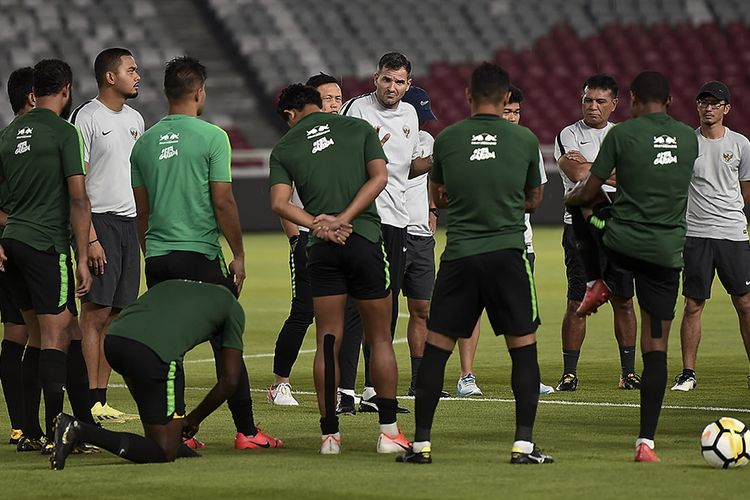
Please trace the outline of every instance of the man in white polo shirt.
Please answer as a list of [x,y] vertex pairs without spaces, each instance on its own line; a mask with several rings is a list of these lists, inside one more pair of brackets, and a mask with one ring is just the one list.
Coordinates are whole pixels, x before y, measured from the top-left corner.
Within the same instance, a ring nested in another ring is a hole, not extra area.
[[722,122],[731,109],[729,89],[723,82],[709,81],[701,87],[696,98],[700,125],[696,131],[699,149],[689,189],[686,218],[687,224],[687,237],[684,249],[683,290],[685,305],[681,328],[681,340],[683,371],[676,378],[672,391],[688,391],[697,387],[696,358],[701,335],[701,317],[706,301],[710,296],[715,272],[730,297],[738,315],[740,331],[749,360],[750,358],[750,270],[750,250],[744,207],[750,199],[750,143],[746,137],[725,127]]
[[89,264],[93,279],[91,290],[82,298],[81,327],[83,334],[83,351],[88,371],[92,415],[100,421],[122,421],[123,414],[107,404],[106,391],[111,369],[103,353],[103,341],[108,327],[121,310],[137,298],[140,285],[140,257],[136,221],[136,208],[131,183],[130,155],[135,141],[144,133],[144,121],[140,114],[124,102],[137,97],[140,78],[135,60],[130,51],[120,48],[107,48],[95,58],[94,71],[99,91],[97,97],[82,104],[72,113],[70,121],[80,128],[83,139],[86,168],[86,189],[91,202],[92,222],[89,237]]
[[[419,135],[419,125],[416,109],[411,105],[401,101],[411,84],[411,63],[403,54],[392,52],[383,55],[379,61],[374,78],[375,91],[349,100],[342,108],[341,114],[366,120],[378,130],[387,157],[388,183],[376,200],[377,210],[382,222],[381,226],[390,273],[390,287],[393,299],[392,336],[395,332],[398,315],[398,298],[402,285],[405,267],[406,238],[409,216],[406,206],[406,191],[408,179],[429,171],[432,163],[430,158],[420,158]],[[365,349],[365,384],[360,411],[377,411],[375,392],[369,377],[369,354]],[[345,339],[342,349],[342,356],[358,356],[359,345],[350,339]]]

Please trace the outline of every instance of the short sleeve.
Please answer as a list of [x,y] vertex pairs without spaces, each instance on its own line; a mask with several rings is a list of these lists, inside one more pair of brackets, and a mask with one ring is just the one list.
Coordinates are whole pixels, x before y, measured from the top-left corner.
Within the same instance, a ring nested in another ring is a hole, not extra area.
[[63,173],[65,177],[80,175],[85,175],[83,143],[80,130],[76,126],[66,123],[65,125],[64,136],[61,143],[61,154]]
[[228,136],[224,130],[215,126],[216,131],[212,135],[209,147],[209,182],[232,182],[231,171],[231,146]]
[[363,128],[365,129],[365,141],[364,156],[365,164],[373,160],[380,159],[387,161],[387,157],[385,153],[377,133],[375,129],[368,124],[363,124]]
[[559,161],[560,157],[561,157],[568,152],[576,149],[576,137],[571,127],[566,127],[556,136],[554,147],[554,157],[555,161]]
[[73,115],[74,121],[70,122],[75,126],[78,127],[81,133],[83,145],[83,157],[85,162],[90,162],[90,158],[91,146],[94,136],[95,122],[91,113],[84,111],[83,112],[79,111]]
[[444,184],[444,179],[442,163],[443,162],[442,153],[443,148],[442,145],[444,141],[441,133],[435,140],[433,147],[433,166],[430,172],[430,180],[438,184]]
[[738,168],[738,175],[740,181],[750,181],[750,141],[743,137],[744,140],[740,143],[740,162]]
[[622,129],[619,127],[615,127],[606,134],[596,158],[591,168],[591,174],[603,180],[607,180],[610,176],[616,165],[617,153],[617,141],[616,137],[618,133],[617,131]]
[[342,107],[342,111],[341,115],[348,116],[359,118],[363,118],[363,115],[359,107],[355,105],[356,97],[346,103]]
[[136,142],[131,152],[130,160],[131,170],[131,186],[134,188],[139,187],[144,185],[144,184],[138,159],[138,152],[141,148],[140,149],[140,144],[141,139],[136,141]]
[[280,158],[276,147],[271,152],[269,163],[269,186],[272,186],[276,184],[282,184],[293,185],[293,181],[290,174]]
[[230,348],[243,351],[243,336],[245,324],[245,316],[244,311],[241,306],[236,300],[232,299],[233,302],[230,308],[228,316],[224,323],[221,334],[221,344],[222,348]]
[[545,165],[543,155],[541,151],[541,149],[539,149],[539,168],[541,184],[546,184],[548,180],[546,174]]

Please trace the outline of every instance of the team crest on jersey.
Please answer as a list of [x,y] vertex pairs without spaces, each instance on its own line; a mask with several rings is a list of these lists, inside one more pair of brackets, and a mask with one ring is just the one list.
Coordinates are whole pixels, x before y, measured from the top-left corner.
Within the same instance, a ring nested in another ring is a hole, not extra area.
[[471,145],[482,145],[486,146],[491,144],[492,146],[497,145],[497,135],[489,134],[490,133],[485,134],[472,135],[471,141]]
[[722,157],[724,162],[728,164],[733,160],[734,156],[733,152],[729,151],[727,151],[723,153]]
[[159,139],[159,143],[160,145],[171,144],[175,144],[179,142],[179,133],[177,133],[171,132],[173,133],[168,133],[161,135]]
[[411,131],[409,127],[405,125],[404,125],[402,129],[403,132],[406,138],[408,138],[410,134]]
[[31,147],[26,140],[23,141],[17,144],[17,147],[14,154],[17,155],[25,153],[31,150]]
[[672,149],[677,148],[677,141],[676,137],[669,136],[665,134],[660,136],[655,136],[653,139],[653,148],[665,148]]
[[139,135],[139,131],[138,130],[134,128],[130,128],[130,135],[132,136],[133,140],[137,140]]
[[311,129],[306,131],[307,139],[311,139],[319,137],[324,135],[330,132],[330,128],[328,124],[324,124]]
[[27,139],[32,137],[33,128],[29,127],[23,127],[19,129],[18,130],[16,138],[19,139]]

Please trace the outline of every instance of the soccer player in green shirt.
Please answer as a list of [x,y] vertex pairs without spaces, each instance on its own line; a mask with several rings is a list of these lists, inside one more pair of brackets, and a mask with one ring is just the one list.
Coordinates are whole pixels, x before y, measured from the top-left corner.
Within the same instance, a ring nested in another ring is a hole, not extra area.
[[[56,418],[55,453],[50,457],[51,467],[57,470],[63,469],[68,456],[76,445],[84,442],[93,444],[136,463],[170,462],[181,456],[194,456],[181,449],[181,438],[193,436],[198,430],[200,423],[234,393],[244,373],[242,356],[245,316],[242,308],[233,295],[223,286],[183,280],[167,280],[153,287],[124,310],[112,324],[105,339],[105,354],[113,369],[122,375],[137,405],[146,437],[130,433],[114,432],[82,422],[62,413]],[[183,359],[186,353],[210,338],[218,343],[222,360],[218,381],[198,406],[185,416]],[[284,443],[256,429],[256,440],[262,448],[280,448]]]
[[[296,83],[283,89],[276,109],[291,128],[274,147],[270,161],[271,206],[274,211],[286,220],[312,229],[308,247],[308,271],[312,292],[317,335],[314,377],[321,418],[321,454],[340,454],[339,424],[335,409],[335,400],[339,377],[338,360],[343,334],[347,294],[354,298],[363,321],[366,341],[372,349],[372,373],[379,399],[378,408],[380,427],[377,449],[379,453],[399,452],[409,447],[409,442],[396,425],[396,405],[397,368],[390,333],[392,307],[388,265],[381,234],[380,221],[374,202],[387,183],[386,157],[375,129],[363,120],[322,112],[322,98],[315,88]],[[304,209],[291,203],[292,185],[295,185]]]
[[[199,119],[206,101],[206,69],[196,58],[178,57],[167,63],[164,79],[164,89],[169,105],[168,115],[146,131],[134,146],[131,155],[132,183],[134,190],[141,243],[145,254],[145,277],[149,288],[167,279],[188,279],[224,285],[238,297],[245,279],[244,250],[240,222],[231,182],[231,148],[227,134],[219,127]],[[235,445],[236,449],[255,448],[251,393],[246,376],[241,376],[238,391],[227,400],[236,426]],[[224,235],[234,255],[229,267],[225,265],[219,240],[219,233]],[[220,365],[219,344],[211,343],[216,361]],[[190,440],[191,445],[202,447],[198,440]]]
[[516,402],[516,432],[511,454],[511,463],[549,463],[553,460],[537,448],[531,437],[538,402],[540,377],[535,333],[540,323],[533,274],[525,252],[525,213],[534,211],[540,202],[542,194],[538,139],[526,128],[507,121],[501,116],[509,98],[509,75],[497,65],[485,63],[474,69],[466,95],[471,108],[471,117],[446,128],[436,138],[433,151],[434,166],[431,175],[432,197],[438,207],[447,208],[447,241],[434,287],[428,321],[428,335],[423,358],[416,380],[415,438],[411,448],[396,459],[401,462],[426,464],[432,462],[430,435],[434,416],[444,381],[446,364],[459,338],[469,338],[484,308],[496,335],[504,335],[513,364],[511,383]]
[[636,441],[635,460],[641,462],[659,462],[654,450],[654,438],[667,381],[667,356],[668,336],[676,305],[680,271],[683,266],[682,253],[686,237],[686,212],[689,186],[698,149],[696,133],[688,126],[669,117],[666,112],[670,102],[669,82],[663,74],[653,71],[643,71],[630,84],[631,119],[612,128],[605,137],[587,180],[568,195],[566,201],[569,206],[591,206],[602,197],[601,188],[616,167],[618,194],[611,208],[611,217],[603,226],[603,245],[608,257],[619,266],[634,273],[635,287],[641,313],[641,350],[643,354],[643,370],[640,399],[640,433]]
[[[85,189],[81,139],[77,129],[61,118],[69,112],[71,105],[72,71],[66,62],[48,58],[36,64],[33,75],[33,87],[37,107],[16,119],[0,134],[0,176],[7,181],[13,208],[0,241],[0,270],[6,270],[14,297],[27,325],[30,347],[39,347],[38,372],[45,400],[46,437],[51,438],[54,417],[61,411],[66,385],[77,407],[78,386],[67,382],[69,371],[79,372],[76,361],[83,358],[68,356],[70,341],[69,328],[77,312],[74,298],[89,292],[91,277],[88,267],[88,229],[90,225],[90,205]],[[41,443],[43,438],[37,425],[31,423],[39,417],[28,415],[25,419],[24,436]],[[75,280],[70,255],[70,225],[77,246]]]

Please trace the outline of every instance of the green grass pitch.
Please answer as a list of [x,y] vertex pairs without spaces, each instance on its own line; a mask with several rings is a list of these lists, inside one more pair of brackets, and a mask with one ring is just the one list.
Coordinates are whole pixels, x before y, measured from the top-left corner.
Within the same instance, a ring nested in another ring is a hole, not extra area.
[[[285,440],[284,450],[234,451],[233,424],[225,406],[206,420],[198,436],[208,444],[201,458],[156,465],[134,465],[108,453],[70,458],[64,471],[49,471],[46,456],[16,453],[13,446],[0,445],[1,498],[306,498],[407,498],[411,499],[528,497],[551,498],[744,498],[750,481],[750,468],[724,471],[707,467],[700,456],[700,432],[710,421],[726,414],[750,423],[750,390],[747,386],[748,363],[739,337],[736,314],[718,282],[706,310],[698,365],[699,387],[690,393],[667,392],[656,442],[661,464],[633,464],[633,445],[638,429],[638,392],[617,390],[619,359],[612,331],[611,310],[606,306],[591,319],[579,366],[580,390],[543,397],[537,416],[534,438],[557,462],[547,466],[513,466],[508,463],[514,428],[514,409],[510,387],[510,360],[502,340],[493,337],[485,318],[475,367],[476,379],[490,401],[444,401],[438,406],[433,435],[433,465],[425,466],[396,464],[393,456],[376,455],[377,418],[373,413],[342,418],[342,456],[319,456],[318,411],[312,391],[312,356],[314,327],[308,333],[291,379],[301,405],[295,408],[271,407],[262,391],[272,382],[272,355],[277,333],[288,311],[289,293],[286,238],[281,234],[248,234],[245,239],[248,278],[241,300],[247,314],[245,355],[254,392],[256,420],[266,431]],[[561,228],[537,228],[535,235],[537,289],[543,323],[538,333],[542,380],[554,386],[562,371],[560,325],[565,305],[565,276],[560,242]],[[214,381],[209,347],[203,345],[187,356],[187,406],[195,405]],[[405,339],[406,319],[400,319],[395,347],[401,374],[398,394],[406,394],[410,359]],[[123,411],[135,413],[135,406],[117,374],[112,376],[109,402]],[[669,380],[680,370],[679,339],[680,302],[671,334]],[[445,389],[454,393],[459,370],[457,355],[453,355],[447,369]],[[413,437],[413,415],[402,415],[398,421],[408,437]],[[109,426],[114,429],[141,433],[138,422]],[[5,434],[9,426],[4,404],[0,413],[0,429]],[[437,252],[442,252],[445,234],[440,234]],[[401,399],[402,404],[413,409],[413,400]]]

